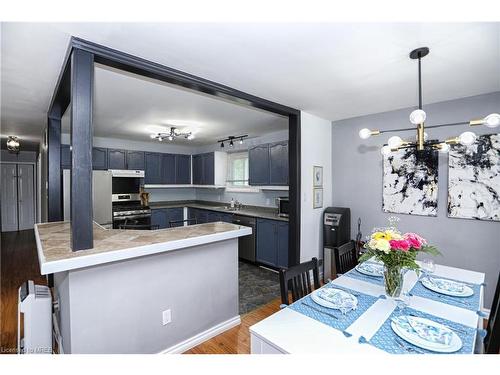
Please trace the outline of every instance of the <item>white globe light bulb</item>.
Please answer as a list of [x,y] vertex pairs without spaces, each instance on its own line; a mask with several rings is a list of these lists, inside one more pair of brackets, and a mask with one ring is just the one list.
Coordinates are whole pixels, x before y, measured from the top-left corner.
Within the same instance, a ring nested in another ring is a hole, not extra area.
[[155,139],[157,135],[155,134],[150,134],[150,138],[153,139]]
[[409,117],[411,123],[416,125],[424,123],[426,118],[426,112],[420,109],[419,109],[412,111]]
[[449,144],[445,143],[442,143],[440,149],[439,147],[439,152],[442,153],[448,153],[450,148]]
[[364,128],[359,131],[359,137],[362,139],[366,139],[370,138],[372,134],[371,135],[371,130],[367,128]]
[[476,138],[476,137],[475,133],[467,131],[459,135],[459,141],[462,145],[467,146],[471,145],[475,142]]
[[173,138],[170,134],[170,136],[168,136],[168,140],[171,141],[173,140]]
[[391,152],[391,147],[387,145],[386,145],[381,148],[381,154],[385,156],[389,155]]
[[487,127],[492,128],[496,127],[500,125],[500,114],[496,113],[492,113],[484,118],[484,123]]
[[388,145],[391,149],[398,148],[403,142],[403,140],[398,136],[393,136],[388,139]]

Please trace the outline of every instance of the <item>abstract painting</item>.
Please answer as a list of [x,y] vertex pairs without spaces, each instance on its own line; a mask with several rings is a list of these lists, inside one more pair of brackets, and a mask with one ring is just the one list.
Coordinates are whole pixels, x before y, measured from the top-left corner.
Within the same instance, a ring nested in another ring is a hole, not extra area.
[[500,221],[500,134],[477,136],[476,142],[472,146],[453,145],[449,153],[448,190],[448,217]]
[[437,216],[438,182],[438,152],[434,150],[417,151],[414,147],[396,151],[383,158],[383,212],[431,216]]

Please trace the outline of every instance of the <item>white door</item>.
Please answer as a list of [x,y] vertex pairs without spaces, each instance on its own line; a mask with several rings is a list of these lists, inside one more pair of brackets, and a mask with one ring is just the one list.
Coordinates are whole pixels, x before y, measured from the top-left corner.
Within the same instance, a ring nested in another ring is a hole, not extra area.
[[34,201],[35,203],[34,186],[34,165],[28,165],[18,164],[18,204],[19,230],[32,229],[34,226],[35,216]]
[[17,164],[1,164],[1,216],[2,232],[11,231],[18,231],[18,214],[17,207],[18,209],[17,194]]

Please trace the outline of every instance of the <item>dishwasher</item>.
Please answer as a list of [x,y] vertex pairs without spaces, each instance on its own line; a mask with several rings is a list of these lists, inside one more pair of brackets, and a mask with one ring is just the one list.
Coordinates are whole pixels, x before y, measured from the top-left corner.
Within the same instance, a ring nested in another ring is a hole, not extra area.
[[239,225],[250,227],[252,230],[252,234],[247,236],[239,237],[238,244],[238,252],[239,258],[252,262],[256,262],[256,219],[252,217],[243,216],[239,215],[233,215],[233,223]]

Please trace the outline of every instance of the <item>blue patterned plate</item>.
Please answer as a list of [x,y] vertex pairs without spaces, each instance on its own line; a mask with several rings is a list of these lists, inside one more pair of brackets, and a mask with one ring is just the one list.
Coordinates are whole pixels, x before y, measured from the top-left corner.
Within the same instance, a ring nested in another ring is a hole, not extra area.
[[438,293],[456,297],[468,297],[473,295],[474,293],[473,289],[466,285],[462,283],[456,281],[438,278],[429,277],[425,277],[421,279],[422,285],[427,288],[433,291]]
[[369,276],[378,277],[382,277],[383,275],[383,265],[377,263],[369,262],[363,262],[365,263],[361,263],[356,266],[356,270],[361,273]]
[[332,309],[338,309],[344,314],[349,311],[357,309],[358,300],[355,296],[343,290],[332,287],[327,288],[321,288],[311,293],[311,299],[316,303],[324,307]]
[[414,345],[427,350],[443,353],[452,353],[461,349],[463,344],[459,336],[449,328],[443,325],[428,319],[414,316],[400,316],[392,319],[391,323],[391,327],[396,334],[406,341]]

